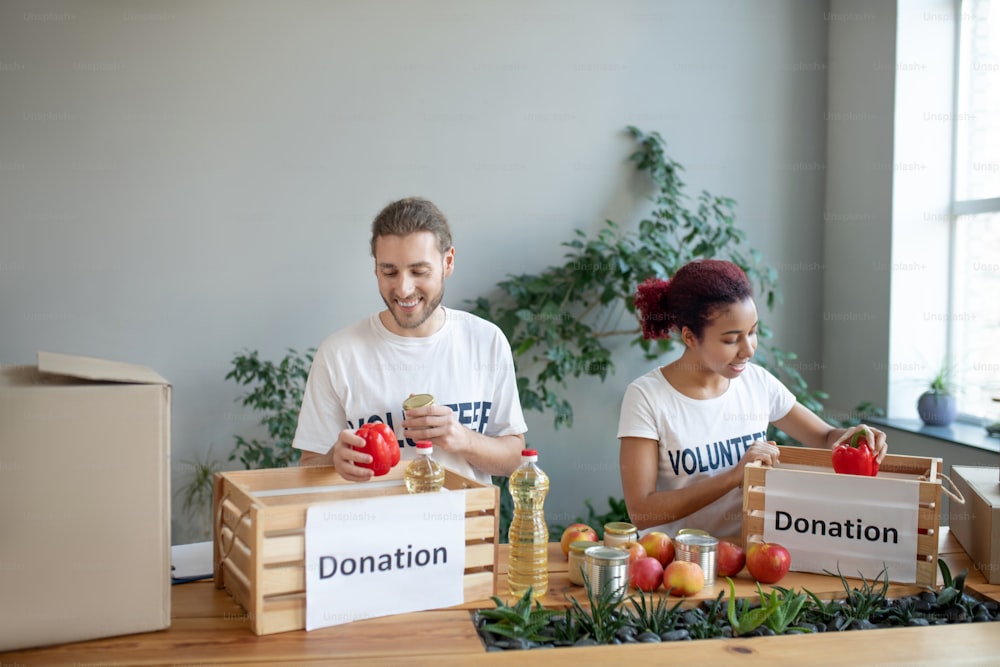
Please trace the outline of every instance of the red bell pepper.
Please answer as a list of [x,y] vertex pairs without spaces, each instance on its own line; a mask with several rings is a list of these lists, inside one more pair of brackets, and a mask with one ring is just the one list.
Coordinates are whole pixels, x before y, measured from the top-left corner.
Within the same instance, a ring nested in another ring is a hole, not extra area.
[[832,459],[833,469],[837,473],[867,476],[877,476],[879,465],[875,451],[872,445],[873,437],[868,429],[857,430],[851,438],[840,443],[833,448]]
[[355,433],[365,439],[365,445],[356,449],[372,456],[372,463],[357,463],[359,467],[371,469],[375,476],[382,476],[388,473],[390,469],[400,462],[400,447],[392,428],[381,422],[371,422],[361,426]]

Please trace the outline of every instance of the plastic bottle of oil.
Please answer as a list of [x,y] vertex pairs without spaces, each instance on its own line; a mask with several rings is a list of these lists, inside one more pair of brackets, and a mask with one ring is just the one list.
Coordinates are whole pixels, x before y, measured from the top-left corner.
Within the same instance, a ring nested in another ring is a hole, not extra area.
[[442,489],[445,477],[445,471],[442,465],[433,459],[433,445],[431,441],[416,441],[416,457],[407,466],[404,473],[405,484],[409,493],[437,492]]
[[538,457],[536,449],[523,449],[522,454],[522,463],[509,478],[509,489],[513,498],[514,510],[508,535],[510,547],[508,579],[509,591],[512,596],[521,597],[530,586],[533,599],[541,598],[548,590],[548,530],[543,509],[544,500],[549,488],[549,478],[536,464]]

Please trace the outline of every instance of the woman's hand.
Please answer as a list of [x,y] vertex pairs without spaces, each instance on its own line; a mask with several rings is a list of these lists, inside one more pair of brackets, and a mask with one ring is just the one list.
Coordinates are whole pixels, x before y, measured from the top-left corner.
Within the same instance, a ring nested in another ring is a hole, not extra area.
[[866,430],[872,435],[869,439],[869,446],[872,448],[878,462],[881,463],[888,451],[887,441],[887,437],[884,432],[864,424],[860,424],[844,431],[842,435],[838,438],[838,442],[849,441],[857,432]]
[[774,441],[754,441],[740,459],[739,466],[741,469],[748,463],[758,461],[767,466],[775,466],[779,461],[780,451]]

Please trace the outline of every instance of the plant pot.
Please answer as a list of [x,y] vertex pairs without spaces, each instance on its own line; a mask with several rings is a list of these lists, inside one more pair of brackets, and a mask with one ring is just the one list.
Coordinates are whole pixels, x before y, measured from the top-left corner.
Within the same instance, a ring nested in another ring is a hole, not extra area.
[[957,405],[955,397],[951,394],[928,391],[919,396],[917,407],[919,415],[924,424],[931,426],[947,426],[953,422],[957,414]]

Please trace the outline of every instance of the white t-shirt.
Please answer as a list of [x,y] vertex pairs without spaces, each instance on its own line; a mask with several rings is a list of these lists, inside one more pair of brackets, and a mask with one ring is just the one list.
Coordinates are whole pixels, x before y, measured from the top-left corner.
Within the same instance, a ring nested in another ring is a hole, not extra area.
[[[657,368],[637,379],[628,386],[622,401],[618,437],[637,437],[655,440],[659,443],[656,491],[681,489],[735,467],[751,443],[758,440],[765,440],[768,424],[787,415],[795,404],[795,396],[771,374],[759,366],[748,364],[746,370],[731,382],[725,393],[718,397],[704,400],[687,397],[674,388]],[[676,521],[651,528],[674,536],[680,528],[706,529],[711,535],[728,536],[739,534],[742,516],[742,489],[736,488],[706,507]]]
[[[333,445],[342,429],[355,430],[367,422],[384,422],[398,433],[403,461],[415,457],[415,443],[410,439],[402,440],[402,403],[410,394],[431,393],[436,405],[448,405],[459,422],[487,436],[519,435],[527,430],[518,397],[513,362],[508,341],[497,326],[469,313],[447,309],[443,327],[429,337],[401,337],[389,331],[376,314],[327,337],[318,348],[307,380],[293,447],[325,455]],[[434,456],[445,467],[489,485],[491,475],[472,466],[462,457],[435,447]]]

